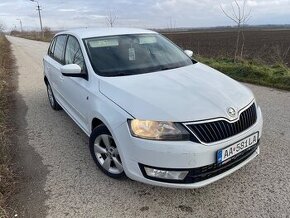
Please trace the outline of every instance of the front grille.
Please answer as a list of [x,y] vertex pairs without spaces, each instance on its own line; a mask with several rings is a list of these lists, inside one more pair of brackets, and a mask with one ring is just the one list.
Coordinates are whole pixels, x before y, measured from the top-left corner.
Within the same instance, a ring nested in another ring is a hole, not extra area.
[[211,122],[196,124],[191,124],[187,125],[190,129],[200,141],[206,143],[210,143],[222,140],[231,137],[240,133],[252,126],[256,121],[257,120],[257,116],[255,103],[254,102],[251,106],[240,114],[239,120],[233,123],[228,122],[225,120],[220,120]]

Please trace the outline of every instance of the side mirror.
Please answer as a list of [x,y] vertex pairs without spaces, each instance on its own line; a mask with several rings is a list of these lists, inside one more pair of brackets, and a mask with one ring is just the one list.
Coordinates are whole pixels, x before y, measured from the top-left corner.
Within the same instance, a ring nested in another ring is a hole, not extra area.
[[70,64],[62,66],[60,70],[61,70],[61,73],[65,76],[77,77],[77,76],[81,74],[81,67],[79,65],[75,64]]
[[189,50],[184,50],[184,53],[191,58],[192,58],[193,54],[193,51]]

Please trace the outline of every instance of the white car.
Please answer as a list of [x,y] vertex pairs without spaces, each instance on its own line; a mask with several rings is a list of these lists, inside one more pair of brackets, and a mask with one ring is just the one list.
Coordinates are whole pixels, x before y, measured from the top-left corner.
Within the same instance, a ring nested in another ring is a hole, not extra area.
[[92,156],[97,166],[107,175],[114,178],[118,178],[126,176],[134,180],[154,185],[178,188],[197,188],[207,185],[232,173],[251,161],[259,154],[259,144],[263,124],[261,111],[251,91],[246,87],[223,74],[207,66],[192,59],[192,51],[183,51],[170,41],[158,33],[148,30],[124,28],[105,28],[93,29],[87,28],[61,32],[54,37],[51,43],[47,54],[44,58],[44,80],[47,87],[48,96],[51,107],[56,110],[64,109],[67,113],[89,137],[89,145]]

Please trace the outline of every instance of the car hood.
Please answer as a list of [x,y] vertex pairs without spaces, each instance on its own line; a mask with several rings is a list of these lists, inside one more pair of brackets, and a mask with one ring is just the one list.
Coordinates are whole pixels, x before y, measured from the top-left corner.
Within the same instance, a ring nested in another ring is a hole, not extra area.
[[246,87],[223,74],[201,63],[175,69],[145,74],[116,77],[102,77],[100,81],[100,92],[121,107],[135,118],[145,120],[168,121],[181,122],[194,121],[221,117],[230,118],[226,110],[231,107],[239,111],[250,103],[254,98],[252,92]]

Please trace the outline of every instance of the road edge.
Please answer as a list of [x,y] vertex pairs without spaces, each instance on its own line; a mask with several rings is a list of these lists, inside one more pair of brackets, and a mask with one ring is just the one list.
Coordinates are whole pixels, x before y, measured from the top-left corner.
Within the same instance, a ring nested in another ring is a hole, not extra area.
[[48,171],[47,167],[43,164],[41,156],[37,153],[33,147],[29,145],[29,139],[27,129],[26,115],[28,109],[22,96],[19,92],[19,75],[18,68],[14,52],[15,50],[12,43],[10,42],[12,52],[12,56],[15,61],[14,74],[12,75],[11,82],[14,88],[11,94],[11,102],[13,102],[10,107],[10,118],[14,134],[11,136],[13,144],[13,148],[11,148],[12,166],[14,172],[17,180],[15,193],[8,199],[8,203],[13,210],[13,217],[45,217],[48,209],[45,205],[45,201],[48,197],[44,189],[45,184]]

